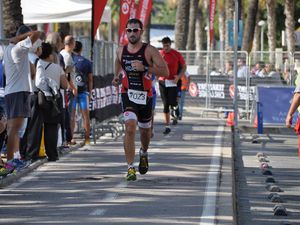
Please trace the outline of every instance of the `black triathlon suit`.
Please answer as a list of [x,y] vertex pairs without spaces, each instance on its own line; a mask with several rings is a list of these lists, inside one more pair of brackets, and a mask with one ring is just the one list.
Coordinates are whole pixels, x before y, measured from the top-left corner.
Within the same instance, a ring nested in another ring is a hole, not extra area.
[[[121,58],[121,64],[123,69],[125,73],[122,79],[122,104],[123,112],[130,111],[135,113],[137,117],[139,122],[144,123],[151,121],[152,117],[152,84],[151,75],[146,72],[140,71],[136,71],[132,68],[131,64],[133,60],[138,60],[142,62],[144,66],[150,66],[146,60],[145,55],[145,50],[148,44],[144,43],[143,42],[143,46],[135,53],[130,53],[128,50],[128,45],[124,46]],[[142,103],[138,101],[144,101]]]

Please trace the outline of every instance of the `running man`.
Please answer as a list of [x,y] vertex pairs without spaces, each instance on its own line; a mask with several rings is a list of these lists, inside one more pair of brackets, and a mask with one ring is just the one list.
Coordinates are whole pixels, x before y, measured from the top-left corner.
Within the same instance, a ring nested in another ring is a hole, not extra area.
[[176,125],[177,123],[177,116],[179,116],[178,109],[178,91],[177,84],[178,82],[184,74],[186,70],[186,65],[185,61],[180,53],[174,49],[171,48],[171,39],[168,37],[164,37],[162,40],[163,48],[160,53],[167,64],[170,72],[169,76],[165,78],[159,78],[159,88],[161,96],[163,103],[163,108],[165,123],[165,129],[163,134],[167,135],[171,132],[170,125],[170,106],[175,110],[174,114],[174,119],[173,124]]
[[143,33],[143,23],[139,20],[134,18],[128,20],[126,26],[126,34],[129,42],[127,45],[118,47],[117,52],[117,57],[115,63],[115,75],[112,82],[113,85],[118,86],[119,84],[119,75],[123,69],[122,86],[122,104],[125,123],[125,130],[124,145],[125,155],[128,166],[127,180],[132,181],[136,180],[136,173],[134,165],[135,151],[135,137],[137,123],[139,127],[141,146],[139,154],[140,155],[139,170],[140,174],[146,174],[148,170],[148,154],[147,152],[151,137],[152,103],[152,83],[151,74],[156,74],[167,78],[169,75],[168,67],[156,48],[141,41],[141,37]]

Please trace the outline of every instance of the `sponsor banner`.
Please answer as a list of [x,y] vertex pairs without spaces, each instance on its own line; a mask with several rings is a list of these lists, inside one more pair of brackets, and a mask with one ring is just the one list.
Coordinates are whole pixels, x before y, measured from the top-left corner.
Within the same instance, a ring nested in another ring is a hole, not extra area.
[[92,38],[93,37],[96,35],[96,32],[101,21],[101,19],[105,6],[107,2],[107,0],[93,0],[92,3],[92,18],[93,34]]
[[126,34],[126,24],[129,18],[134,18],[136,14],[136,10],[135,1],[133,0],[120,0],[120,18],[119,37],[119,44],[124,45],[125,45],[129,42],[128,41]]
[[143,24],[144,28],[147,24],[148,20],[151,13],[152,5],[152,0],[140,0],[139,2],[138,9],[136,14],[137,16],[136,18],[140,19]]
[[91,94],[90,109],[90,114],[91,118],[96,118],[97,122],[101,122],[105,120],[121,114],[121,87],[116,87],[111,84],[113,78],[113,74],[110,74],[106,76],[94,76],[93,78],[94,86]]
[[215,14],[216,4],[216,0],[210,0],[209,11],[209,24],[210,40],[210,45],[213,41],[214,29],[214,20]]

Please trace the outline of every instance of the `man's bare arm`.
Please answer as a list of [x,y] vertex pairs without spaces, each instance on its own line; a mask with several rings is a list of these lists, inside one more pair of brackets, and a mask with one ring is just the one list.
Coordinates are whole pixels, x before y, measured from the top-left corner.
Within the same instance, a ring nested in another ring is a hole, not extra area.
[[168,77],[169,76],[169,72],[168,67],[165,61],[160,54],[158,50],[154,47],[150,45],[149,45],[148,49],[151,59],[151,60],[153,63],[153,65],[151,66],[149,66],[148,71],[149,73],[154,74],[158,76],[164,77]]
[[115,73],[114,77],[112,81],[112,83],[114,86],[118,86],[119,84],[119,75],[122,68],[120,60],[122,47],[119,47],[117,50],[116,54],[117,56],[115,60]]
[[32,32],[28,32],[24,34],[22,34],[18,36],[14,37],[10,39],[10,43],[16,44],[21,41],[27,38],[28,36],[31,40],[32,44],[40,37],[40,32],[38,31],[30,31]]

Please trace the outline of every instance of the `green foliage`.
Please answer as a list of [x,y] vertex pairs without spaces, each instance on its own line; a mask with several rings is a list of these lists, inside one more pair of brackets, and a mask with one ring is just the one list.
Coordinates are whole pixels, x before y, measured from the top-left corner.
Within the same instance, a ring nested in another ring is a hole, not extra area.
[[174,25],[176,22],[176,7],[172,7],[165,3],[153,3],[153,5],[151,15],[151,23],[154,24],[169,24]]

